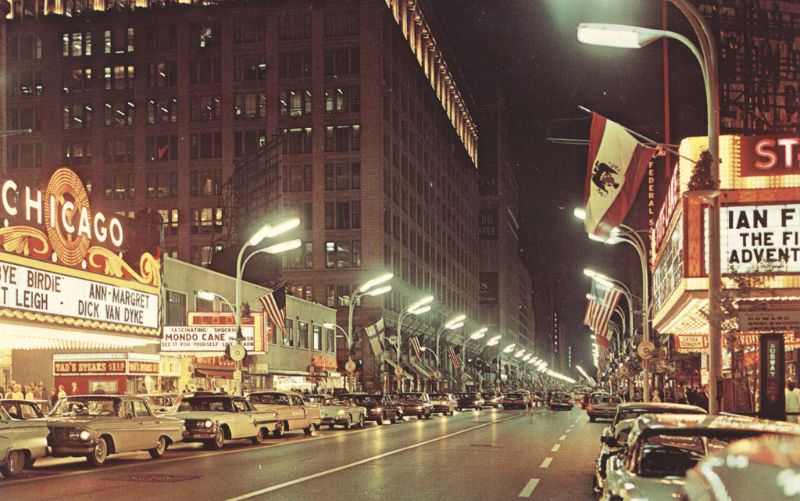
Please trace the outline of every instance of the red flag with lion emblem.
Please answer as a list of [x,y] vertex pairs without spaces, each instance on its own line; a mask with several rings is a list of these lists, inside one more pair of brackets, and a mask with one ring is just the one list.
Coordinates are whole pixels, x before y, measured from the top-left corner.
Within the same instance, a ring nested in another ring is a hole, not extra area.
[[585,228],[588,233],[606,237],[611,229],[621,224],[631,208],[646,171],[648,163],[657,151],[642,144],[622,126],[596,113],[592,113],[586,185],[585,214]]

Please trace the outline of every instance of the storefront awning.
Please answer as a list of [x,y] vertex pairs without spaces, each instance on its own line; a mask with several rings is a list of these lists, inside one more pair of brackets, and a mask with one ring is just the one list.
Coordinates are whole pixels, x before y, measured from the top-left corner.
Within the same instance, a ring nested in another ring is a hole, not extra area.
[[160,344],[160,339],[152,337],[133,336],[98,332],[88,332],[84,330],[69,329],[46,325],[29,325],[10,322],[0,322],[0,350],[108,350],[127,349]]
[[222,368],[218,368],[214,369],[195,369],[195,377],[209,377],[222,378],[233,379],[233,369],[229,370]]
[[270,369],[269,372],[270,375],[298,376],[312,376],[311,372],[306,371],[292,370]]

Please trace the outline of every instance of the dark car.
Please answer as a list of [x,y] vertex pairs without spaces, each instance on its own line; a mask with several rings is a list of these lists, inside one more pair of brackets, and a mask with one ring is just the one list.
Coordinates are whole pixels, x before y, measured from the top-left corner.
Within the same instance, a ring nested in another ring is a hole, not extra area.
[[484,400],[484,407],[501,408],[503,396],[500,392],[491,392],[483,392],[482,396]]
[[480,393],[459,393],[454,396],[456,396],[457,406],[457,410],[472,409],[481,410],[484,406],[484,400]]
[[366,420],[375,422],[380,425],[387,421],[393,424],[402,419],[402,416],[399,411],[396,403],[389,395],[357,393],[345,394],[339,396],[350,398],[356,405],[365,407],[367,410]]
[[530,394],[526,391],[510,392],[504,396],[501,402],[504,409],[510,409],[514,408],[521,409],[529,409],[532,405]]
[[564,410],[571,410],[573,407],[573,401],[571,395],[568,393],[559,391],[555,391],[551,393],[549,406],[551,410],[563,409]]
[[615,416],[617,407],[622,401],[620,397],[607,394],[593,394],[585,407],[590,421],[593,422],[597,419],[613,419]]
[[433,413],[433,406],[427,393],[423,392],[409,392],[400,394],[400,400],[403,406],[403,416],[417,416],[418,419],[430,419]]

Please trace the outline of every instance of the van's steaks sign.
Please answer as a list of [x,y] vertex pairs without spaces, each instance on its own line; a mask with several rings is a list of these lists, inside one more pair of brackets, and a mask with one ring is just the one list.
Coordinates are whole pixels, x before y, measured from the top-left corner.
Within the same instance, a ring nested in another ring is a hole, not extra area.
[[0,316],[21,320],[157,335],[159,329],[158,314],[159,308],[160,264],[158,260],[158,242],[145,244],[148,232],[143,228],[137,228],[136,237],[129,240],[126,230],[135,221],[98,211],[92,211],[87,191],[76,173],[65,167],[53,172],[44,191],[30,186],[22,186],[12,179],[3,179],[0,183],[0,278]]

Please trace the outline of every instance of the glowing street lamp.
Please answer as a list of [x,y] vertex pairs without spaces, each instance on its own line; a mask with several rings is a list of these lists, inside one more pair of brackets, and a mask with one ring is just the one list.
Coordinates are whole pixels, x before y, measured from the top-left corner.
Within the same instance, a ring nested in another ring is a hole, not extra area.
[[434,296],[430,295],[422,298],[409,306],[398,314],[397,329],[397,333],[395,345],[397,360],[397,364],[400,364],[401,353],[400,350],[402,343],[402,326],[404,318],[409,315],[420,315],[428,312],[432,309],[431,304],[434,300]]

